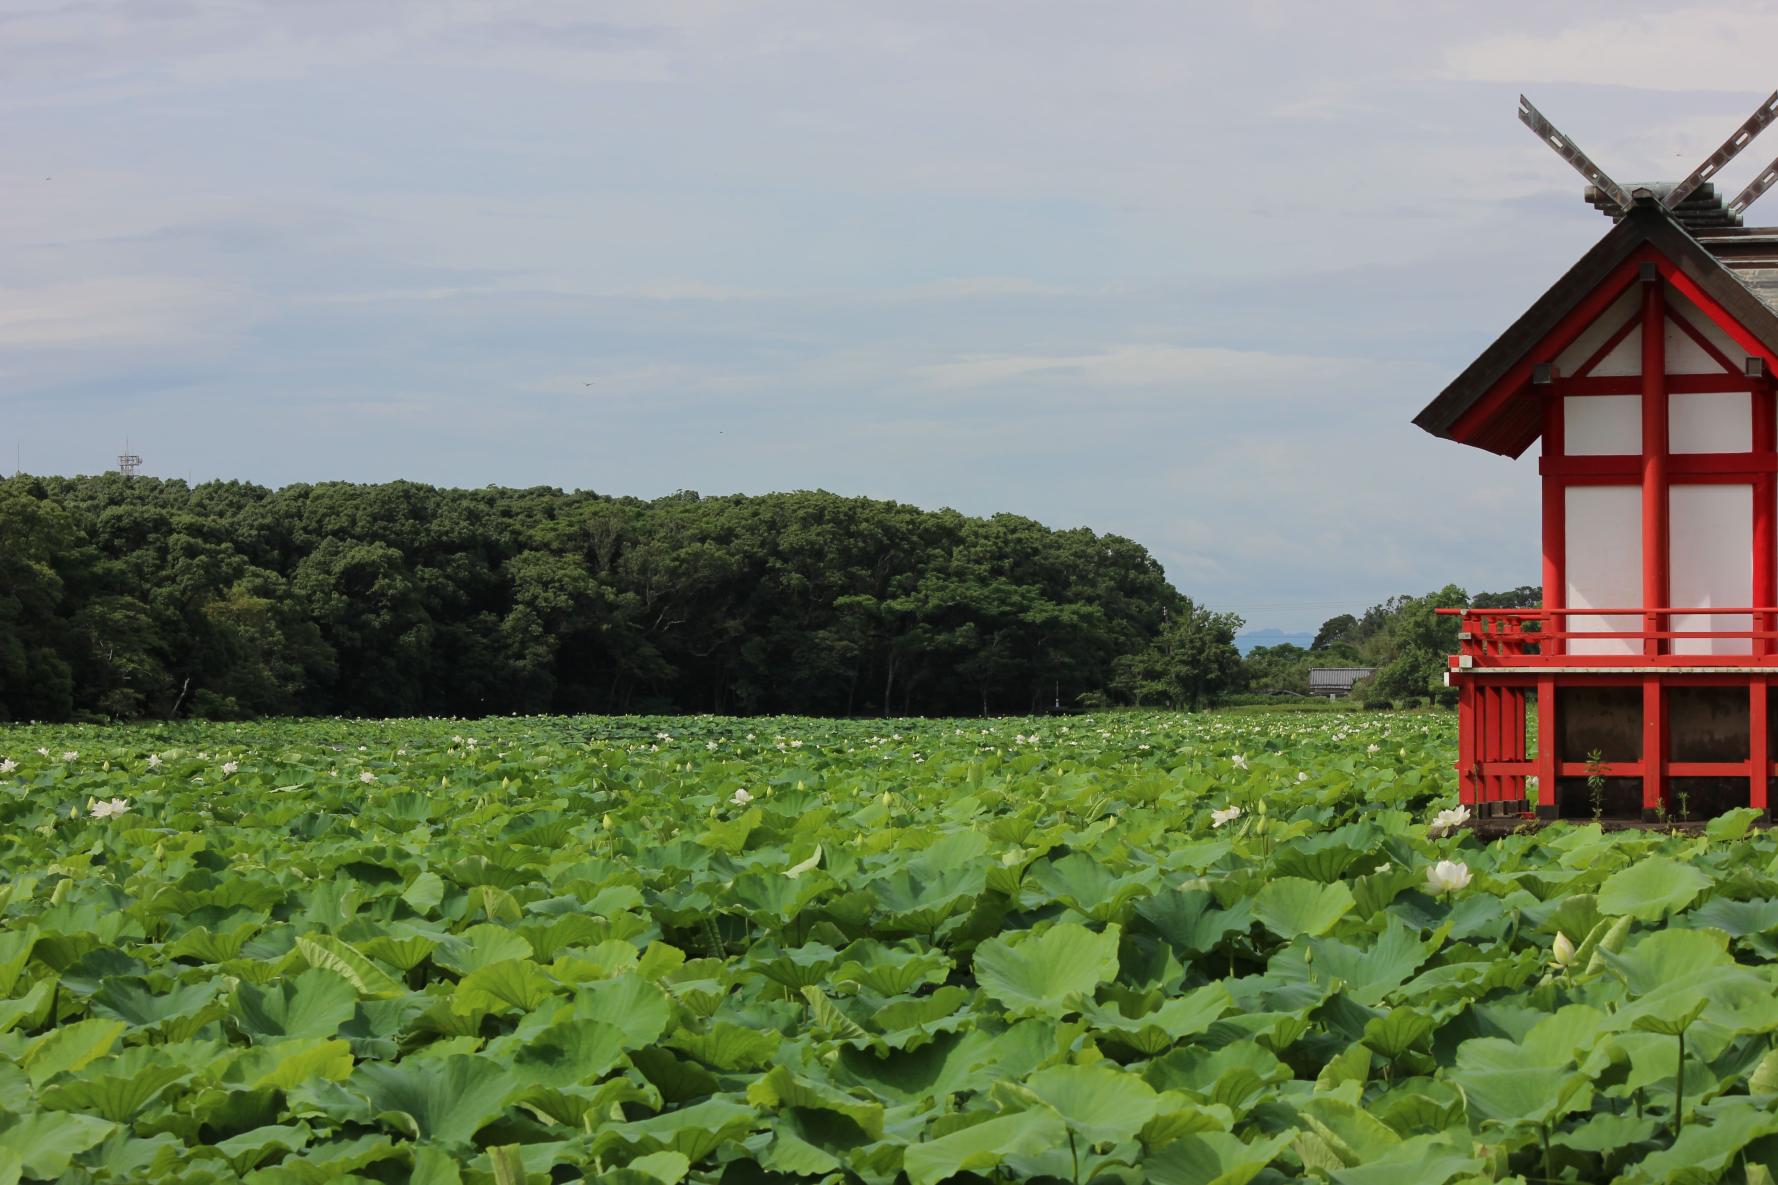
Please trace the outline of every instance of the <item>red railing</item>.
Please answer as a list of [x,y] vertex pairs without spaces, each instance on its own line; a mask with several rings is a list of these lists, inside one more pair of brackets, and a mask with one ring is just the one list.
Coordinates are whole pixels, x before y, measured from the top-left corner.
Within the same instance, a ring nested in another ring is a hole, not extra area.
[[1439,609],[1438,614],[1460,617],[1459,650],[1450,660],[1451,669],[1556,667],[1561,666],[1778,666],[1778,607],[1670,607],[1655,608]]

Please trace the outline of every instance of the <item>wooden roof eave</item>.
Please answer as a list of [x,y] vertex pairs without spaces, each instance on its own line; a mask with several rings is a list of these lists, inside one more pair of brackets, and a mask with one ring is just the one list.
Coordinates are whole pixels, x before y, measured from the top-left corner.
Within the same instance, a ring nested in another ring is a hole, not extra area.
[[1414,422],[1428,433],[1517,458],[1542,434],[1542,411],[1529,386],[1534,363],[1550,360],[1577,335],[1593,317],[1619,295],[1643,259],[1659,254],[1752,336],[1742,343],[1778,371],[1778,314],[1656,203],[1639,203],[1445,389],[1415,417]]

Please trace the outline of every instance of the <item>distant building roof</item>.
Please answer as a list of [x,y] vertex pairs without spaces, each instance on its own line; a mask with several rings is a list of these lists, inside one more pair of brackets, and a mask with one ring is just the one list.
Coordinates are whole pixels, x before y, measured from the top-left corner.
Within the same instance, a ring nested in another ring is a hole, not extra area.
[[1311,693],[1349,692],[1358,681],[1375,673],[1376,668],[1364,667],[1337,667],[1333,668],[1311,668],[1308,673],[1308,686]]

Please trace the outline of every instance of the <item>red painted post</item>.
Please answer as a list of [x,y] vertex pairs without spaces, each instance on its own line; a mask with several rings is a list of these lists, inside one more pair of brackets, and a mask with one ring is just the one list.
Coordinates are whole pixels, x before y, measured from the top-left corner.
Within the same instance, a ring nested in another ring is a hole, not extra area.
[[[1774,571],[1778,558],[1778,525],[1775,521],[1774,499],[1776,483],[1772,474],[1765,471],[1752,482],[1753,500],[1753,607],[1761,609],[1772,607],[1778,600],[1778,574]],[[1778,443],[1775,439],[1773,392],[1769,384],[1763,384],[1752,393],[1752,451],[1755,457],[1770,456]],[[1755,613],[1750,623],[1756,632],[1771,631],[1774,623],[1771,613]],[[1755,638],[1750,651],[1757,657],[1769,656],[1777,649],[1769,639]]]
[[1473,805],[1479,803],[1475,775],[1475,727],[1477,711],[1477,697],[1473,679],[1463,677],[1459,682],[1459,750],[1458,761],[1460,804]]
[[1643,767],[1643,807],[1645,818],[1652,818],[1662,805],[1665,797],[1665,716],[1662,690],[1658,677],[1646,674],[1643,679],[1643,706],[1644,728],[1642,763]]
[[[1641,340],[1642,418],[1643,602],[1647,631],[1663,630],[1663,615],[1653,611],[1668,604],[1668,533],[1669,499],[1667,467],[1668,431],[1664,341],[1665,331],[1664,286],[1652,264],[1644,265]],[[1665,648],[1658,638],[1645,639],[1644,654],[1659,655]]]
[[1553,812],[1556,803],[1557,767],[1559,744],[1557,733],[1555,680],[1545,677],[1537,682],[1537,713],[1538,727],[1537,746],[1538,792],[1536,806],[1540,813]]
[[1749,704],[1750,754],[1750,781],[1748,805],[1754,809],[1764,811],[1768,809],[1767,795],[1770,764],[1768,721],[1768,685],[1764,678],[1756,676],[1750,684]]
[[[1561,477],[1547,473],[1543,476],[1542,517],[1542,606],[1547,612],[1565,607],[1565,556],[1566,484]],[[1565,454],[1565,404],[1562,396],[1551,392],[1544,403],[1543,459],[1560,460]],[[1563,640],[1551,639],[1540,644],[1540,654],[1559,654],[1566,651]],[[1542,629],[1559,630],[1563,628],[1560,618],[1545,618]]]

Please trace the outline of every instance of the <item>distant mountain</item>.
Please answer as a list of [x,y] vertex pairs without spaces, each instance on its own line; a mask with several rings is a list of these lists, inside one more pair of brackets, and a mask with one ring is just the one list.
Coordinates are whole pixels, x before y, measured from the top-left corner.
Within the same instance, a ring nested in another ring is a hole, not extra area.
[[1240,654],[1246,655],[1256,648],[1273,646],[1289,643],[1308,648],[1316,636],[1314,632],[1286,632],[1274,626],[1261,629],[1241,632],[1236,635],[1235,644]]

